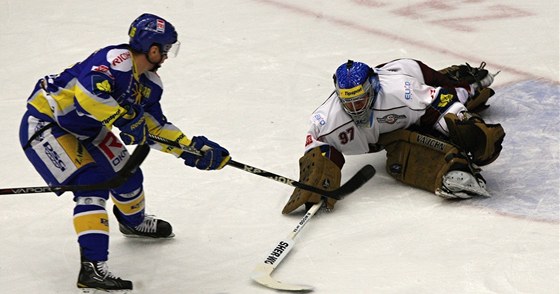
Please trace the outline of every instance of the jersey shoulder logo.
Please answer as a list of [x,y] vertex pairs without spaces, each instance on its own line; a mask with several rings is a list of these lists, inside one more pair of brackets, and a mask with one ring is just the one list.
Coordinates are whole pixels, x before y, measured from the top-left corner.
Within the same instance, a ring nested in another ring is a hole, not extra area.
[[103,82],[99,82],[95,84],[96,89],[100,90],[98,91],[110,93],[111,91],[111,87],[110,83],[106,80],[101,81]]

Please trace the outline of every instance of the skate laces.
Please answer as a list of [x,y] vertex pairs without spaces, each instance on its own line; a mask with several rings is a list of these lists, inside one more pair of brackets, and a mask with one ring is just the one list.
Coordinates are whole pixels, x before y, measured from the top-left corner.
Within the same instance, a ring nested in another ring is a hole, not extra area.
[[96,263],[96,268],[100,275],[101,274],[103,277],[103,279],[110,278],[117,279],[117,277],[112,274],[108,269],[108,266],[106,262],[104,261],[100,261]]
[[154,215],[146,215],[142,223],[134,228],[135,230],[146,233],[152,233],[157,231],[157,220]]

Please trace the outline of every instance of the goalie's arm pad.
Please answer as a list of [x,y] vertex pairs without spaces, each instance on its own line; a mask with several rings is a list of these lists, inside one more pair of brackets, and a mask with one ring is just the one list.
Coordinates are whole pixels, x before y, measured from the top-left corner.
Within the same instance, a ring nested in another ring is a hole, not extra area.
[[[343,155],[336,149],[328,145],[312,148],[299,159],[300,173],[299,181],[305,184],[327,190],[333,190],[340,187],[341,175],[341,169],[345,161]],[[305,204],[307,211],[313,204],[317,203],[322,199],[321,195],[305,190],[296,187],[282,211],[283,214],[288,214]],[[331,198],[327,198],[326,203],[327,209],[332,210],[337,200]]]

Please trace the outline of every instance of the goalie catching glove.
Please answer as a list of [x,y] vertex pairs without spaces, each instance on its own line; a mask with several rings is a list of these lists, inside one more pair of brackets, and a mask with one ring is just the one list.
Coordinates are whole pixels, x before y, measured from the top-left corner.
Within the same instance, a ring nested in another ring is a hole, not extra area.
[[495,74],[491,74],[485,69],[486,63],[482,62],[479,67],[472,67],[467,63],[464,65],[454,65],[438,71],[441,73],[456,81],[465,83],[470,85],[470,96],[465,105],[467,109],[471,112],[479,113],[489,107],[486,103],[490,97],[494,95],[494,91],[488,87],[493,83],[495,77],[499,72],[499,71]]
[[[325,144],[324,146],[313,148],[302,156],[299,161],[300,173],[299,181],[307,185],[323,189],[329,191],[334,190],[340,187],[341,177],[341,168],[344,163],[343,155],[335,149]],[[295,188],[287,203],[281,213],[288,214],[304,204],[307,211],[313,204],[320,202],[323,196],[319,194],[298,188]],[[330,198],[326,198],[326,206],[327,210],[332,210],[337,200]],[[334,157],[337,159],[330,160]]]
[[449,138],[451,142],[459,146],[463,150],[467,152],[475,164],[482,166],[489,164],[497,159],[502,149],[502,143],[506,133],[500,124],[488,124],[478,115],[474,113],[463,112],[458,115],[451,113],[446,114],[444,118],[449,130]]
[[231,158],[228,151],[215,142],[209,140],[203,136],[196,136],[192,138],[190,146],[203,153],[199,156],[188,152],[184,152],[179,156],[185,160],[185,164],[192,167],[195,167],[202,170],[218,170],[224,167]]

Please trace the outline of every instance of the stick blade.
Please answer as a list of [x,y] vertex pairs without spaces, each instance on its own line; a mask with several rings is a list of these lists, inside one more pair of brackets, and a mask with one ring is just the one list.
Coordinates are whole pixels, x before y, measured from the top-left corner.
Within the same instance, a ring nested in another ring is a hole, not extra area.
[[252,273],[251,278],[257,283],[263,286],[280,291],[296,292],[300,292],[304,293],[308,292],[312,292],[314,288],[308,285],[292,284],[283,283],[272,278],[270,274],[274,270],[273,266],[265,264],[259,264]]
[[335,198],[339,200],[343,199],[347,195],[353,192],[359,188],[368,181],[375,175],[376,171],[373,166],[368,164],[361,168],[355,175],[339,188],[333,192],[336,192]]

